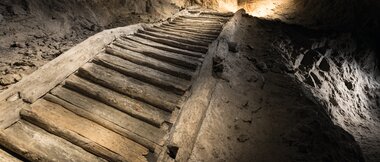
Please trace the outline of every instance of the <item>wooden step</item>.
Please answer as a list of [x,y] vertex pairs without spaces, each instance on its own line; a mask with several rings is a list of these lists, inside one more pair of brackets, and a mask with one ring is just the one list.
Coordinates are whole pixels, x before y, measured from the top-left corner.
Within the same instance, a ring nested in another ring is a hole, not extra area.
[[201,23],[213,25],[223,24],[225,23],[218,21],[205,20],[191,19],[179,18],[181,17],[175,19],[172,21],[177,22],[192,23],[199,24],[203,24]]
[[204,32],[217,34],[221,32],[222,28],[208,28],[196,26],[187,26],[171,24],[167,23],[169,24],[162,24],[162,26],[166,26],[175,28],[180,29],[192,30],[200,32]]
[[204,34],[197,32],[195,32],[180,30],[168,27],[155,26],[155,28],[166,31],[175,32],[181,34],[185,34],[192,35],[200,37],[205,37],[207,39],[214,40],[219,36],[215,34],[214,35],[208,34]]
[[208,48],[207,47],[192,45],[184,43],[182,43],[172,40],[160,38],[153,37],[145,34],[139,33],[135,33],[135,37],[136,36],[143,38],[159,43],[166,44],[166,45],[178,48],[182,48],[188,50],[196,52],[206,53],[208,50]]
[[43,98],[49,101],[61,105],[67,109],[77,114],[78,115],[97,123],[126,137],[148,148],[153,152],[157,145],[162,145],[164,135],[165,131],[151,125],[133,117],[123,112],[93,99],[80,94],[76,92],[63,87],[58,87],[51,91],[52,95],[48,94]]
[[171,75],[174,76],[182,78],[190,81],[192,77],[193,73],[189,70],[175,66],[171,64],[164,62],[158,60],[150,57],[146,57],[145,55],[132,51],[113,45],[109,45],[108,47],[107,45],[105,52],[112,55],[125,59],[136,64],[149,67],[153,69],[158,70]]
[[[126,76],[113,70],[94,64],[86,64],[79,69],[78,73],[81,77],[108,88],[120,93],[124,94],[132,98],[142,101],[166,111],[171,112],[176,108],[181,96],[175,95],[175,94],[158,88],[130,77],[126,77]],[[100,59],[110,57],[115,57],[110,55],[105,54],[101,54],[97,57]]]
[[191,34],[183,33],[174,32],[169,30],[165,30],[155,27],[151,27],[153,28],[145,28],[145,30],[155,32],[161,33],[168,34],[180,37],[184,37],[191,38],[191,39],[204,41],[210,43],[213,41],[214,41],[215,38],[211,38],[199,36]]
[[76,91],[84,94],[89,96],[117,109],[126,113],[134,117],[149,123],[159,128],[165,120],[168,120],[169,116],[168,116],[158,109],[152,106],[118,93],[111,90],[90,82],[84,79],[78,77],[73,75],[65,80],[65,84],[64,86]]
[[209,30],[220,30],[222,29],[222,25],[213,25],[205,23],[201,24],[200,23],[188,22],[171,22],[167,23],[163,23],[166,24],[172,25],[174,26],[185,27],[198,29]]
[[188,56],[184,56],[179,54],[174,53],[165,51],[158,49],[142,44],[131,41],[118,39],[112,44],[119,47],[136,52],[140,53],[153,58],[180,66],[193,70],[196,70],[200,64],[202,60],[201,58],[197,58]]
[[181,18],[177,18],[171,21],[172,22],[187,23],[191,23],[199,25],[204,24],[204,25],[208,25],[223,26],[224,24],[224,23],[217,21],[209,21],[205,20],[207,21],[201,20],[187,19]]
[[166,51],[167,51],[171,52],[185,55],[199,58],[203,58],[204,54],[202,53],[191,51],[179,48],[174,47],[159,43],[146,39],[138,37],[132,36],[122,36],[121,39],[126,40],[128,40],[136,42],[141,44],[159,49]]
[[1,149],[0,150],[0,162],[22,162],[22,161],[11,155],[5,151]]
[[61,137],[82,148],[92,153],[109,161],[131,161],[142,162],[148,160],[143,156],[148,154],[148,149],[136,143],[91,121],[77,115],[59,105],[50,102],[43,99],[41,99],[31,105],[31,109],[23,109],[21,112],[21,117],[26,120],[42,128],[51,133]]
[[211,21],[223,22],[224,23],[226,22],[231,18],[227,17],[222,17],[206,16],[179,16],[179,18],[188,19],[198,20]]
[[197,33],[203,34],[214,35],[215,35],[215,36],[220,34],[220,31],[216,31],[206,30],[208,31],[193,28],[187,27],[181,27],[173,25],[168,24],[164,24],[160,26],[165,29],[167,29],[165,28],[172,29],[186,31]]
[[59,161],[72,162],[87,161],[96,162],[106,161],[100,158],[99,158],[77,146],[63,139],[53,135],[25,121],[21,120],[4,130],[0,131],[0,144],[6,148],[18,154],[31,161],[52,161],[61,162]]
[[230,18],[235,15],[234,14],[233,12],[221,12],[207,11],[203,11],[199,14],[201,15],[205,15],[210,16],[210,15],[212,16],[223,17]]
[[203,40],[202,40],[186,37],[183,36],[181,37],[173,35],[166,34],[161,32],[156,32],[145,30],[139,30],[140,33],[146,34],[154,37],[166,39],[173,40],[184,43],[206,47],[211,43]]
[[178,26],[195,27],[209,29],[221,29],[222,27],[222,25],[220,24],[212,24],[197,22],[199,23],[195,22],[179,21],[173,21],[168,23],[174,25]]
[[189,13],[199,13],[199,15],[215,16],[224,17],[231,17],[235,14],[232,12],[225,12],[209,11],[193,10],[188,10]]

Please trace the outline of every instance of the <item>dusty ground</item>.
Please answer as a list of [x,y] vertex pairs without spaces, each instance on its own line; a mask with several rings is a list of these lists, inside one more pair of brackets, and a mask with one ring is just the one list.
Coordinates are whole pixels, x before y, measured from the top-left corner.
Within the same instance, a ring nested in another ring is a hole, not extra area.
[[182,0],[167,0],[158,2],[154,1],[128,1],[124,0],[98,1],[84,1],[72,0],[61,2],[50,0],[39,1],[17,0],[4,0],[0,4],[0,91],[19,81],[25,76],[33,72],[39,67],[43,65],[90,36],[102,30],[122,26],[143,22],[155,22],[166,18],[179,11],[181,6],[186,2]]
[[[277,22],[262,20],[250,17],[243,17],[241,21],[236,21],[234,30],[224,33],[227,42],[237,42],[237,48],[216,57],[218,70],[222,66],[223,71],[216,74],[220,79],[213,95],[207,116],[202,127],[190,161],[365,161],[378,161],[379,148],[378,135],[379,130],[377,103],[378,83],[374,78],[376,69],[375,65],[374,52],[367,47],[358,48],[354,38],[343,34],[336,34],[334,38],[326,37],[331,33],[319,34],[301,27],[288,25]],[[368,56],[361,59],[354,59],[355,52]],[[316,51],[322,53],[316,59],[308,54]],[[316,75],[321,80],[304,79],[311,76]],[[326,54],[330,49],[340,54]],[[307,53],[303,59],[299,58],[303,53]]]

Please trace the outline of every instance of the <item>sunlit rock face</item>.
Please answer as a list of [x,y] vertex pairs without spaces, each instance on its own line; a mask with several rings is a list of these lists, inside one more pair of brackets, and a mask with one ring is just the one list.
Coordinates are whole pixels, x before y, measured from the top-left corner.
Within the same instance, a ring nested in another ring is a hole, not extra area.
[[337,30],[352,31],[352,30],[359,31],[365,30],[370,33],[376,33],[380,23],[379,17],[380,13],[380,2],[375,0],[338,0],[334,1],[326,0],[204,0],[202,5],[222,11],[230,11],[234,12],[243,7],[250,15],[270,19],[279,19],[287,23],[298,24],[317,29]]

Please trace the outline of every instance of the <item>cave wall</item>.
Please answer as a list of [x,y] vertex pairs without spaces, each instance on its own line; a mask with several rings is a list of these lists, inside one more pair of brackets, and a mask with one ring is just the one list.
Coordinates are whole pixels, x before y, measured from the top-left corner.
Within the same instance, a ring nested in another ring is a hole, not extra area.
[[263,5],[274,12],[268,12],[268,15],[261,15],[259,16],[280,19],[288,23],[297,24],[316,29],[346,31],[353,31],[361,33],[366,33],[370,36],[375,36],[379,37],[380,33],[377,29],[379,29],[380,25],[380,2],[376,0],[337,0],[333,1],[329,0],[284,0],[280,1],[274,0],[203,0],[202,5],[219,10],[226,10],[235,11],[241,8],[247,9],[248,13],[253,12]]

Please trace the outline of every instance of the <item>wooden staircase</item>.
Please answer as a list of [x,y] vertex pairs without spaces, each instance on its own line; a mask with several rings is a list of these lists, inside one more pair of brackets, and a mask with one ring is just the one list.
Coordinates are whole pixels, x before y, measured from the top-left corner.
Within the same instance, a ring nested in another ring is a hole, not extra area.
[[[9,151],[5,152],[0,150],[0,161],[18,161],[21,156],[21,160],[38,161],[129,161],[133,162],[148,161],[157,161],[158,155],[164,150],[171,129],[181,110],[181,104],[185,101],[202,64],[210,43],[217,38],[223,27],[232,15],[214,12],[188,11],[194,15],[179,16],[173,20],[156,26],[144,28],[131,35],[123,35],[115,39],[87,63],[83,65],[61,83],[39,99],[20,111],[20,119],[0,132],[0,144]],[[17,159],[12,155],[18,155]]]

